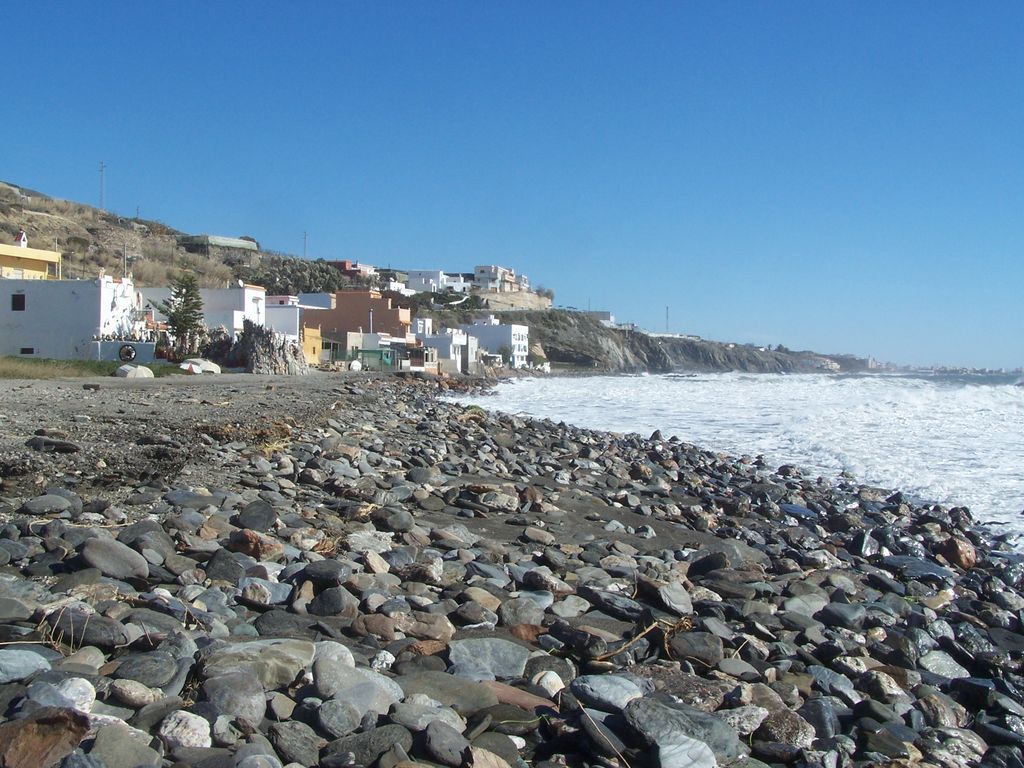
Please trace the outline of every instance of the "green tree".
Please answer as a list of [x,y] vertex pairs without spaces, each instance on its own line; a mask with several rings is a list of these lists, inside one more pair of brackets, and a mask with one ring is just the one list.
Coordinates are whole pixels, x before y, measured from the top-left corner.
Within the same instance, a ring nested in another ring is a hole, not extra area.
[[167,324],[175,340],[174,349],[176,356],[183,358],[197,351],[205,331],[202,311],[203,305],[196,277],[190,273],[182,273],[172,284],[170,297],[167,301],[154,303],[154,307],[167,317]]

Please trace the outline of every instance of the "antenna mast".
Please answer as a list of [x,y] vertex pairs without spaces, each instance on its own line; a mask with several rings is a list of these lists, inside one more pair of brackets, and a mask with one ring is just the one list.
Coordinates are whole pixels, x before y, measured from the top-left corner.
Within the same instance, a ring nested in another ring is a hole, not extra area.
[[104,205],[104,175],[106,164],[102,161],[100,161],[99,168],[100,193],[99,206],[100,210],[105,210]]

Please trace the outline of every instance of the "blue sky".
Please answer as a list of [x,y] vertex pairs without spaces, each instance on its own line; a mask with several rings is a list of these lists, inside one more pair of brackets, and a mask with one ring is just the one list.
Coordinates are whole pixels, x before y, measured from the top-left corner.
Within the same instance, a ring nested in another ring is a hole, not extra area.
[[105,207],[193,232],[254,236],[267,248],[301,254],[306,230],[310,258],[350,258],[383,266],[467,270],[481,263],[506,263],[556,292],[556,304],[606,310],[655,330],[672,330],[718,339],[860,354],[904,363],[1023,366],[1024,105],[1024,5],[1017,3],[746,2],[610,3],[479,3],[21,3],[5,9],[7,86],[2,109],[0,178],[59,197],[98,204],[100,160],[106,162]]

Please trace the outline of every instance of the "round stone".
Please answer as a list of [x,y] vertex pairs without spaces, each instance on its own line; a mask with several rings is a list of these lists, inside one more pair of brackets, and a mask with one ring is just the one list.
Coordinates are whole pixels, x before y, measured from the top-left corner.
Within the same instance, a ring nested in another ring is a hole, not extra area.
[[83,560],[89,565],[96,568],[106,576],[117,579],[134,578],[146,578],[149,574],[149,564],[143,555],[117,540],[99,537],[87,539],[81,550]]
[[170,750],[182,747],[209,748],[212,744],[211,729],[208,721],[201,716],[180,710],[169,714],[162,722],[158,731],[158,736]]

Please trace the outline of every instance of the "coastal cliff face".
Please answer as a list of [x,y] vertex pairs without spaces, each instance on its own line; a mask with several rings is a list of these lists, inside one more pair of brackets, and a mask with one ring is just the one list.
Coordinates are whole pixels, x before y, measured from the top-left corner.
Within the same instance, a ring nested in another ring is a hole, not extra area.
[[846,371],[857,364],[849,358],[833,358],[809,352],[765,351],[753,346],[709,341],[692,337],[651,336],[645,333],[606,327],[586,313],[553,310],[546,312],[501,313],[502,321],[529,325],[531,343],[540,343],[548,359],[552,363],[613,372],[732,371],[767,373],[807,372],[831,368],[833,364]]

